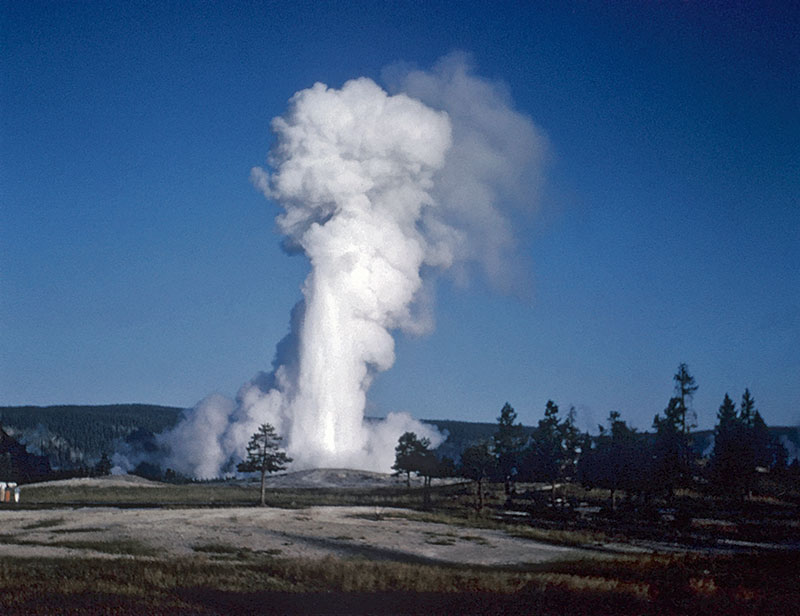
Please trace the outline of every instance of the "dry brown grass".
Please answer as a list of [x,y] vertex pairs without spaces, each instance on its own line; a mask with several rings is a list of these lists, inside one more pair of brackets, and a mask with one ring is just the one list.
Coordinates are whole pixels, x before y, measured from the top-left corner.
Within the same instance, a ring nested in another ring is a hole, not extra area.
[[[224,545],[208,544],[196,558],[165,560],[22,559],[17,557],[0,561],[0,609],[5,613],[45,614],[75,611],[82,613],[251,613],[247,606],[260,605],[255,611],[309,613],[336,611],[333,607],[347,605],[352,613],[363,602],[375,613],[438,613],[436,605],[470,614],[478,604],[482,613],[510,613],[523,608],[544,613],[682,614],[687,613],[789,613],[800,604],[800,558],[799,554],[743,555],[734,557],[640,556],[610,560],[551,563],[510,570],[327,558],[319,560],[274,558],[261,554],[238,554]],[[229,557],[219,562],[213,558],[214,554]],[[315,603],[322,596],[328,600]]]
[[488,514],[478,514],[474,512],[461,513],[453,512],[387,511],[383,511],[382,518],[407,519],[411,521],[434,523],[470,528],[500,530],[511,536],[558,545],[577,547],[602,543],[610,540],[609,536],[600,531],[590,530],[552,529],[539,528],[527,525],[523,523],[515,524],[499,521]]
[[[536,608],[540,613],[678,614],[683,613],[786,613],[800,604],[800,558],[799,554],[743,555],[734,557],[688,556],[634,556],[612,560],[551,563],[510,570],[327,558],[319,560],[274,558],[261,554],[240,554],[224,545],[208,544],[196,558],[167,560],[39,560],[12,558],[0,562],[0,608],[7,613],[63,613],[74,609],[83,613],[204,613],[249,612],[245,607],[256,599],[266,612],[271,605],[293,613],[329,611],[339,602],[365,601],[377,613],[418,613],[437,604],[465,612],[478,597],[487,614]],[[326,596],[330,600],[310,606],[310,599]],[[213,557],[216,553],[230,557],[219,563]]]
[[[182,506],[256,506],[260,500],[260,488],[257,484],[247,485],[231,482],[197,483],[180,485],[160,484],[158,489],[121,486],[31,484],[23,487],[22,507],[80,506],[163,507]],[[379,507],[420,507],[423,502],[421,488],[384,487],[340,489],[334,488],[287,488],[267,489],[266,504],[271,507],[299,509],[314,506],[340,506],[361,505]],[[432,490],[434,504],[454,504],[452,494],[462,489],[458,486],[440,486]]]

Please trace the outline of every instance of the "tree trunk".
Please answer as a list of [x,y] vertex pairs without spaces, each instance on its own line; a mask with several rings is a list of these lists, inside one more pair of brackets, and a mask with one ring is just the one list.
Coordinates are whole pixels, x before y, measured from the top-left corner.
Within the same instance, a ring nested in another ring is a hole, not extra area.
[[478,511],[482,510],[483,506],[482,482],[480,478],[477,482],[478,510]]
[[261,497],[260,502],[261,506],[265,506],[265,485],[266,471],[262,469],[261,474]]

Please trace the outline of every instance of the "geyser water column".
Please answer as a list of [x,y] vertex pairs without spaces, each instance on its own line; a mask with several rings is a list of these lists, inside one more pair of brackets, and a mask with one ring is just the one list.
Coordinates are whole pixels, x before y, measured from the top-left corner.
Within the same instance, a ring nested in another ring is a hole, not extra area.
[[376,372],[387,369],[395,362],[392,332],[398,329],[420,333],[433,327],[421,275],[450,270],[458,281],[475,265],[484,270],[489,281],[509,290],[526,277],[513,275],[524,258],[515,249],[511,210],[525,211],[533,207],[547,142],[530,119],[514,110],[506,88],[472,75],[466,56],[455,53],[440,60],[432,71],[396,71],[393,97],[367,78],[353,80],[336,90],[319,83],[292,96],[286,113],[272,121],[275,143],[268,160],[271,171],[255,168],[251,174],[256,185],[283,209],[276,220],[290,251],[304,253],[312,266],[302,288],[303,298],[292,312],[290,333],[278,344],[271,374],[260,373],[240,389],[235,402],[214,394],[187,411],[178,426],[158,436],[159,453],[118,452],[116,462],[128,469],[144,458],[195,477],[215,477],[232,471],[244,454],[248,440],[261,423],[270,422],[284,438],[295,469],[318,467],[346,467],[389,472],[398,438],[408,430],[439,444],[442,434],[404,413],[390,413],[381,422],[364,422],[367,391]]
[[426,242],[418,227],[424,207],[436,207],[429,194],[434,174],[442,165],[451,140],[449,116],[403,94],[389,96],[370,79],[357,79],[337,90],[318,84],[293,96],[288,114],[272,121],[277,143],[270,158],[273,174],[258,170],[256,178],[268,197],[280,203],[285,212],[277,219],[280,229],[309,257],[312,269],[303,287],[305,314],[299,333],[297,382],[293,399],[285,401],[290,422],[287,450],[306,466],[362,466],[371,446],[363,419],[367,390],[375,372],[388,369],[394,363],[394,342],[390,330],[413,325],[411,306],[422,285],[419,271],[427,256]]

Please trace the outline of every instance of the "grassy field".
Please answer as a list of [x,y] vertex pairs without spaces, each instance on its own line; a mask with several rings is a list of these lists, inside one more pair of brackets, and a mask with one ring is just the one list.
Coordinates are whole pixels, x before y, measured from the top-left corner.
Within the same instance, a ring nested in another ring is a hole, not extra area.
[[[218,483],[162,484],[157,487],[130,487],[62,486],[55,485],[39,486],[32,484],[24,487],[21,506],[26,507],[77,506],[134,506],[138,507],[201,506],[255,506],[260,500],[260,488],[256,483],[245,485],[235,483],[217,482]],[[313,488],[285,489],[267,490],[266,506],[282,508],[299,508],[328,505],[361,505],[387,507],[419,506],[421,502],[419,491],[409,491],[404,488],[355,489]],[[447,492],[460,489],[446,487],[438,492],[440,499],[447,499]]]
[[165,560],[138,557],[109,560],[84,559],[60,560],[5,559],[0,564],[0,604],[4,614],[127,613],[243,614],[248,613],[474,613],[481,614],[528,613],[549,614],[792,614],[800,603],[800,559],[798,555],[674,556],[638,556],[606,561],[560,563],[509,570],[332,559],[313,560],[277,558],[269,555],[227,550],[225,546],[199,545],[197,558]]

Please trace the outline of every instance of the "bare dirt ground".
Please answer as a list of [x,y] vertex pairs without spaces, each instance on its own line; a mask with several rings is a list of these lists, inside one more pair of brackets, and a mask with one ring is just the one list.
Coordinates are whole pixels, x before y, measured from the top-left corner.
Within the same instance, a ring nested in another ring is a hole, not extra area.
[[[321,506],[303,509],[237,507],[215,508],[163,508],[69,507],[34,510],[0,509],[0,556],[47,557],[68,557],[85,556],[101,558],[112,556],[102,547],[118,542],[131,542],[164,557],[181,557],[205,552],[246,550],[279,556],[312,558],[360,556],[368,559],[483,565],[519,565],[594,556],[597,552],[569,547],[555,546],[514,537],[500,530],[464,528],[444,524],[416,521],[386,515],[404,510],[369,507],[339,507]],[[397,477],[358,471],[318,470],[293,473],[271,478],[270,487],[371,487],[397,484]],[[157,490],[162,485],[129,475],[91,479],[75,479],[52,483],[59,486],[108,487]]]
[[550,545],[507,536],[503,531],[459,528],[441,524],[380,517],[381,511],[366,507],[315,507],[299,510],[264,508],[184,509],[134,509],[96,508],[0,511],[0,556],[56,557],[61,556],[108,556],[104,551],[75,547],[79,543],[96,544],[104,542],[134,541],[157,551],[160,556],[184,556],[226,548],[243,549],[283,556],[313,558],[358,556],[372,559],[486,565],[513,565],[592,556],[591,551]]

